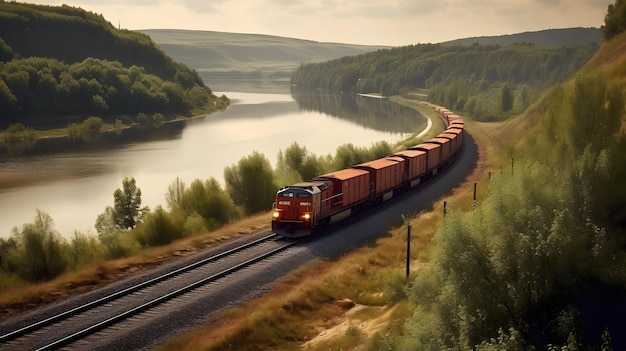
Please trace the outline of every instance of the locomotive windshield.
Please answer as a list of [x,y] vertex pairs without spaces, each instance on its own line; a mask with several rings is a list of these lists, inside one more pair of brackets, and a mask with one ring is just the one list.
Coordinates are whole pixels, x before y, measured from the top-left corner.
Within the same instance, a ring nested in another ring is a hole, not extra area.
[[312,196],[310,192],[304,189],[300,188],[288,188],[281,191],[279,191],[277,195],[281,197],[298,198],[308,198]]

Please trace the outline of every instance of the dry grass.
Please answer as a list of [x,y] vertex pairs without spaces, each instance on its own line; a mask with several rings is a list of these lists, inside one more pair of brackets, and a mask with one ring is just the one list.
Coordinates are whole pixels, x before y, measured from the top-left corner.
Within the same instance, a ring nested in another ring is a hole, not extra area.
[[129,274],[150,268],[181,256],[189,255],[204,249],[219,245],[224,242],[265,229],[269,229],[270,223],[270,213],[262,213],[222,227],[213,232],[196,235],[176,241],[166,246],[144,250],[133,257],[103,262],[98,262],[74,272],[69,272],[52,281],[35,284],[21,284],[5,290],[0,293],[0,316],[6,316],[44,304],[98,288],[125,277]]

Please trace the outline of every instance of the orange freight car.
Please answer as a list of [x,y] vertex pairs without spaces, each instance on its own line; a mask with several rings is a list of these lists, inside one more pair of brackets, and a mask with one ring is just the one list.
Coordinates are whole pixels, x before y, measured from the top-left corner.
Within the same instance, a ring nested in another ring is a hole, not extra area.
[[328,180],[332,182],[333,186],[333,191],[330,198],[331,207],[333,211],[351,206],[354,204],[362,201],[368,199],[369,193],[370,173],[364,170],[348,168],[343,170],[327,174],[315,178],[313,179],[319,181]]
[[441,145],[437,144],[423,143],[409,149],[413,150],[424,151],[427,155],[427,173],[437,168],[441,161]]
[[426,144],[437,144],[441,146],[441,148],[440,161],[438,162],[438,166],[445,162],[449,158],[451,150],[451,144],[449,139],[443,138],[435,138],[425,141]]
[[393,193],[389,191],[401,185],[404,171],[404,160],[400,161],[387,158],[382,158],[376,160],[353,166],[352,168],[360,169],[368,171],[370,174],[370,183],[369,190],[373,200],[378,201],[381,199],[385,201],[393,197]]
[[459,142],[458,135],[454,133],[450,133],[446,131],[446,132],[442,133],[437,136],[437,138],[445,138],[450,140],[450,155],[454,155],[458,150],[459,146]]
[[409,186],[413,187],[419,184],[422,176],[427,172],[427,155],[425,151],[417,150],[406,150],[401,152],[395,153],[394,156],[398,156],[406,159],[405,166],[405,173],[407,174],[407,178],[410,182]]

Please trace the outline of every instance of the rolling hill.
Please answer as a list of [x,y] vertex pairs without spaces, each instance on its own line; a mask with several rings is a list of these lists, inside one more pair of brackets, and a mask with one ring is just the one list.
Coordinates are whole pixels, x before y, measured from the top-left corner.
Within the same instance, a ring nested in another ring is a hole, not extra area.
[[277,76],[288,77],[301,63],[319,62],[346,56],[351,56],[386,48],[388,46],[373,46],[333,43],[327,43],[298,39],[266,35],[230,33],[223,32],[164,29],[149,29],[138,31],[149,36],[169,55],[176,60],[184,63],[195,70],[205,79],[218,78],[232,78],[237,79],[242,77],[257,78],[264,76]]
[[528,43],[541,46],[561,46],[584,45],[595,43],[598,44],[602,41],[602,35],[600,29],[596,28],[584,28],[580,27],[578,28],[548,29],[546,30],[518,33],[506,35],[494,36],[487,36],[463,38],[444,42],[440,44],[449,45],[471,45],[477,43],[483,45],[508,45],[516,43]]

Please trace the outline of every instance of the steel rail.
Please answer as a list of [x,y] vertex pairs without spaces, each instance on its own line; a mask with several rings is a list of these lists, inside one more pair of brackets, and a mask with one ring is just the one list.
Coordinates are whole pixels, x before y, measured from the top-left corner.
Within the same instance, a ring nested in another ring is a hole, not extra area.
[[96,332],[113,324],[156,306],[176,297],[244,268],[252,264],[274,255],[297,243],[297,241],[291,241],[282,246],[241,263],[208,277],[202,279],[179,289],[157,298],[91,326],[85,328],[73,334],[38,348],[37,351],[43,351],[56,349],[67,345],[83,337]]
[[98,306],[109,302],[157,283],[161,282],[179,274],[185,272],[239,251],[258,244],[279,237],[273,233],[266,236],[223,252],[185,266],[133,286],[129,287],[107,296],[63,312],[56,315],[26,326],[16,330],[0,336],[0,344],[9,341],[36,330],[70,317],[77,314]]

